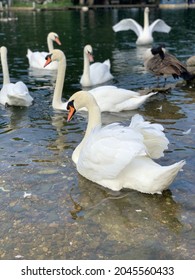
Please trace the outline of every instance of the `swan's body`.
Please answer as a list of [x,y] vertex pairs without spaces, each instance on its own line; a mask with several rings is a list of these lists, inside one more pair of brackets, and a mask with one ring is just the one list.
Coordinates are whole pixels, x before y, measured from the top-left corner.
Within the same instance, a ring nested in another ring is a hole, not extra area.
[[[124,89],[113,86],[100,86],[88,91],[94,97],[101,111],[102,112],[106,111],[111,112],[117,112],[127,110],[134,110],[141,106],[148,98],[156,93],[152,92],[146,95],[140,95],[140,93],[129,90]],[[52,105],[54,109],[62,110],[66,110],[67,102],[62,102],[62,94],[63,88],[66,69],[66,58],[63,52],[59,50],[53,50],[46,58],[46,66],[53,61],[58,61],[58,68],[56,84],[53,97]],[[79,110],[87,110],[84,107]]]
[[159,19],[155,20],[152,24],[149,25],[149,9],[147,6],[144,11],[144,27],[143,27],[138,23],[134,20],[130,18],[122,20],[113,26],[113,30],[116,32],[121,31],[131,30],[134,31],[138,38],[137,39],[136,44],[139,45],[143,45],[152,44],[154,40],[152,34],[154,31],[159,32],[163,32],[168,33],[171,29],[171,27],[166,24],[163,20]]
[[109,58],[102,63],[100,62],[96,62],[90,65],[90,62],[93,62],[92,49],[91,45],[86,45],[83,52],[84,60],[83,73],[80,80],[80,84],[84,87],[88,87],[97,85],[102,84],[114,78],[112,74],[110,72],[110,67],[111,67]]
[[3,73],[3,84],[2,88],[0,92],[0,104],[4,105],[15,106],[29,106],[33,103],[33,99],[30,95],[27,86],[21,81],[20,81],[16,83],[15,84],[10,82],[9,72],[8,68],[7,57],[7,48],[3,46],[0,49],[1,61]]
[[181,161],[169,166],[161,166],[152,160],[157,159],[163,156],[163,152],[167,147],[169,142],[163,132],[163,127],[158,124],[152,124],[143,120],[142,116],[136,115],[133,117],[129,126],[125,126],[115,123],[102,127],[101,120],[101,114],[98,106],[95,100],[91,94],[85,91],[80,91],[72,95],[68,102],[67,109],[69,110],[68,121],[70,120],[76,111],[83,107],[87,107],[88,111],[88,123],[86,132],[84,138],[74,151],[72,155],[72,159],[76,165],[78,172],[86,178],[98,184],[118,192],[123,188],[133,189],[145,193],[159,193],[168,188],[181,168],[182,168],[186,161]]
[[[27,57],[29,62],[29,66],[33,68],[42,69],[44,69],[45,58],[48,53],[48,52],[38,52],[40,51],[32,52],[29,48],[27,51]],[[52,32],[50,32],[47,37],[47,41],[48,47],[49,53],[54,49],[53,44],[54,40],[58,45],[61,45],[61,43],[59,39],[59,37],[56,33]],[[54,63],[48,66],[47,70],[56,70],[58,66],[57,62]]]
[[178,79],[180,77],[187,81],[191,80],[193,78],[191,74],[190,74],[185,66],[174,56],[166,52],[166,50],[160,46],[155,48],[149,49],[147,50],[144,56],[144,65],[146,69],[146,70],[150,72],[158,77],[162,76],[166,79],[168,76],[172,76],[174,79]]

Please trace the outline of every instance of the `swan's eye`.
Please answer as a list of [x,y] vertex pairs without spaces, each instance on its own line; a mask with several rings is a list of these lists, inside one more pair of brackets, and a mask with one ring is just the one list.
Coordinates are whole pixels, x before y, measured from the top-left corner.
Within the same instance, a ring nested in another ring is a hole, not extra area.
[[69,111],[67,119],[68,122],[71,120],[76,111],[75,107],[74,106],[74,100],[73,100],[69,102],[68,101],[67,110]]
[[45,60],[49,60],[47,59],[51,60],[51,58],[52,54],[48,54],[45,58]]
[[44,67],[45,67],[52,62],[51,55],[52,57],[52,54],[48,54],[45,58],[46,62],[45,61]]
[[73,107],[74,109],[74,100],[73,100],[69,102],[68,102],[67,106],[67,110],[70,110],[70,107]]

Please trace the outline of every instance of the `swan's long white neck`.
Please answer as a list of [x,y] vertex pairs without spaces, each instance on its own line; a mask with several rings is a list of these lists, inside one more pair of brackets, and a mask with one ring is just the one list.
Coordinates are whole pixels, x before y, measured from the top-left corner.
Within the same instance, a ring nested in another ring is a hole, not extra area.
[[91,132],[95,127],[103,125],[102,124],[101,117],[101,113],[99,107],[96,102],[94,98],[91,98],[91,94],[89,100],[87,103],[86,107],[88,111],[88,123],[84,138],[83,139],[83,140],[87,138]]
[[[77,146],[72,155],[72,160],[77,164],[81,150],[85,142],[87,141],[88,137],[94,128],[99,127],[101,127],[102,123],[101,118],[101,113],[99,108],[96,102],[92,96],[88,93],[89,96],[84,98],[84,100],[88,101],[86,103],[79,107],[86,107],[88,111],[88,122],[86,131],[84,136],[80,144]],[[86,92],[81,92],[81,95],[85,96]],[[82,99],[82,96],[81,97]]]
[[66,68],[66,57],[64,56],[58,61],[58,65],[57,76],[56,83],[55,87],[54,92],[52,103],[53,108],[56,109],[64,109],[65,103],[62,102],[62,94],[64,83]]
[[148,28],[149,26],[149,11],[146,11],[145,9],[144,14],[144,29]]
[[89,86],[91,85],[90,78],[90,64],[88,56],[86,52],[85,51],[84,49],[84,59],[83,74],[83,81],[84,79],[83,84],[84,82],[85,86]]
[[54,48],[53,44],[53,40],[51,39],[49,35],[48,35],[47,39],[47,43],[49,52],[50,54],[52,52]]
[[2,73],[3,71],[3,85],[10,83],[9,71],[8,67],[7,58],[7,49],[5,47],[1,47],[0,51],[1,55]]

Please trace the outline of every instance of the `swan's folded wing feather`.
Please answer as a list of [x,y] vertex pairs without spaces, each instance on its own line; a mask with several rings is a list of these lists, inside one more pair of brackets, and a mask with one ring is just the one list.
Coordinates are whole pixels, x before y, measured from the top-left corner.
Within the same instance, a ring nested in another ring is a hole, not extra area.
[[112,27],[115,32],[121,31],[125,31],[130,30],[134,31],[138,37],[140,36],[143,30],[142,26],[134,20],[130,18],[126,19],[124,19],[120,21]]
[[7,97],[16,96],[20,97],[25,96],[28,94],[29,94],[29,92],[27,86],[21,81],[18,82],[14,84],[15,83],[10,83],[9,86],[9,90],[7,94],[9,96]]
[[2,89],[2,93],[6,96],[6,102],[4,103],[8,103],[11,107],[12,105],[17,106],[30,106],[32,103],[33,99],[30,95],[27,86],[21,81],[20,81],[16,83],[11,83],[4,85]]
[[47,65],[48,66],[44,68],[45,60],[45,58],[48,54],[48,52],[44,52],[35,51],[37,52],[32,52],[29,50],[28,49],[27,56],[29,61],[30,67],[36,68],[39,69],[49,70],[53,70],[57,69],[58,65],[57,61],[53,61],[51,64]]
[[134,99],[136,99],[140,97],[140,93],[133,91],[108,85],[104,86],[103,86],[95,88],[89,91],[94,97],[96,101],[102,112],[104,111],[108,111],[117,112],[122,110],[129,109],[134,106]]
[[28,56],[30,66],[36,68],[43,68],[45,62],[45,58],[48,53],[46,52],[41,52],[35,51],[37,52],[33,52],[29,53],[29,56],[28,53],[26,54],[28,55],[27,58]]
[[156,159],[162,157],[164,154],[164,150],[168,148],[169,141],[163,132],[164,130],[163,126],[160,124],[153,123],[155,124],[153,124],[148,121],[144,121],[143,117],[141,115],[137,114],[132,117],[130,127],[139,132],[143,135],[144,139],[143,143],[144,143],[147,148],[148,153],[151,158]]
[[143,138],[141,134],[132,130],[128,127],[123,127],[119,125],[113,124],[101,129],[96,129],[91,133],[82,149],[77,166],[78,171],[83,174],[88,178],[92,178],[96,181],[103,179],[107,179],[116,178],[119,173],[131,162],[131,160],[137,156],[146,155],[146,149],[143,143]]
[[163,21],[164,20],[158,19],[154,21],[149,27],[151,33],[155,31],[158,32],[160,32],[169,33],[171,29],[172,28]]
[[111,64],[110,59],[108,59],[104,61],[103,64],[104,64],[110,69],[111,68]]
[[103,83],[114,78],[112,74],[110,72],[110,67],[108,63],[94,62],[96,63],[91,64],[90,67],[90,78],[93,85]]

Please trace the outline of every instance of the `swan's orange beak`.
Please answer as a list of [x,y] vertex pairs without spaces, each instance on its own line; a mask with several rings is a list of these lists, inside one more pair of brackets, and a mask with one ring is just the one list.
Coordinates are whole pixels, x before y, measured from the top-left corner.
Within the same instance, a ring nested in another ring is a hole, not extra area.
[[45,57],[46,61],[44,65],[44,67],[45,67],[52,62],[51,57],[52,56],[48,55]]
[[69,105],[67,109],[68,109],[69,113],[68,114],[67,121],[69,122],[72,118],[76,111],[76,110],[73,106]]
[[59,45],[61,45],[61,43],[58,37],[55,37],[55,42]]

